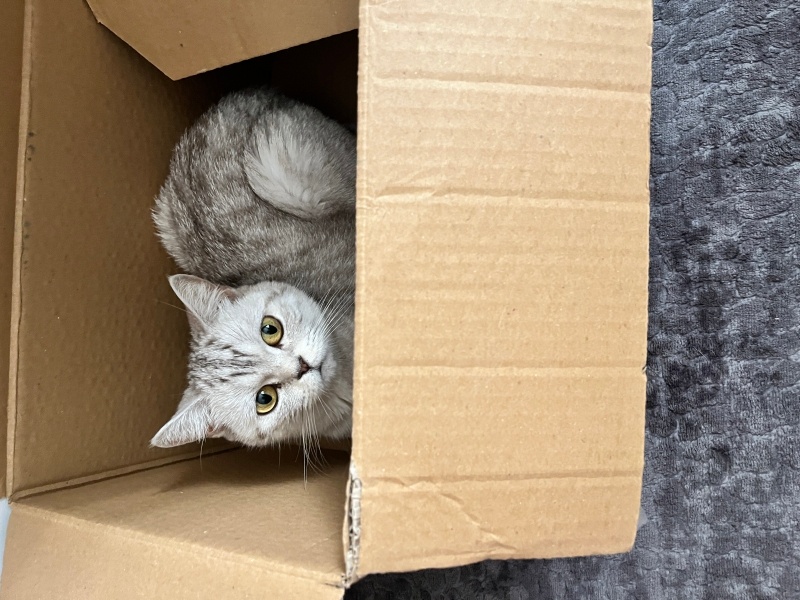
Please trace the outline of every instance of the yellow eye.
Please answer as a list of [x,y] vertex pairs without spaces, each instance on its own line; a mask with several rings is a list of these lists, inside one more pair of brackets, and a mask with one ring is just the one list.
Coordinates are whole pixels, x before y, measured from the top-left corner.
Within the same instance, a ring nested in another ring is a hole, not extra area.
[[262,340],[267,344],[271,346],[275,346],[280,343],[283,336],[283,328],[281,323],[275,318],[271,316],[265,316],[262,320],[260,329]]
[[258,415],[265,415],[273,411],[277,404],[278,398],[277,390],[274,386],[266,385],[259,390],[256,396],[256,410]]

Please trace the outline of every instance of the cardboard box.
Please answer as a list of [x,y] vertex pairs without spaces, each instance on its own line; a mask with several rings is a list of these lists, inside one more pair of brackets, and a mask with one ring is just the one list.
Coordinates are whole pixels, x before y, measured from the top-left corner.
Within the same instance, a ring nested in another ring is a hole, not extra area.
[[[346,585],[369,573],[452,566],[488,558],[553,557],[627,551],[634,542],[642,471],[647,306],[650,40],[650,2],[564,1],[364,0],[360,7],[360,36],[343,32],[356,26],[354,0],[244,2],[112,0],[85,0],[25,1],[16,195],[9,192],[9,125],[2,120],[3,267],[8,263],[8,217],[15,196],[7,482],[13,504],[2,584],[2,598],[340,598]],[[357,57],[359,142],[355,407],[353,453],[329,452],[327,472],[304,477],[292,454],[212,450],[197,461],[198,448],[156,451],[147,442],[173,410],[183,386],[187,327],[165,280],[174,268],[156,241],[149,212],[180,132],[222,93],[245,83],[269,82],[345,121],[355,118]],[[97,23],[96,15],[153,64]],[[14,72],[14,56],[3,52],[2,69]],[[12,12],[23,4],[9,1],[1,10]],[[0,19],[6,29],[20,20]]]

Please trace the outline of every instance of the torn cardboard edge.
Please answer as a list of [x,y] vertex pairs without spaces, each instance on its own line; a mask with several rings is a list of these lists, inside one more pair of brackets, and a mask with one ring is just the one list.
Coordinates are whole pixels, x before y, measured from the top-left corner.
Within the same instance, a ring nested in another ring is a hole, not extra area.
[[361,519],[361,504],[362,484],[357,468],[351,456],[348,484],[348,489],[345,516],[344,544],[345,552],[345,562],[346,568],[343,580],[345,587],[352,585],[357,579],[357,575],[360,551]]

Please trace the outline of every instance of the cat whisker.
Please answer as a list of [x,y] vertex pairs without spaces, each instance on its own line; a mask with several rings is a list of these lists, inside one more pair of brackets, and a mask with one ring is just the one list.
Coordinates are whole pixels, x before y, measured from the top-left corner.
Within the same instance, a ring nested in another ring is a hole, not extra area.
[[317,456],[315,436],[315,425],[313,415],[309,415],[310,411],[307,411],[309,428],[309,438],[308,461],[308,465],[313,471],[317,471],[315,461]]
[[335,312],[329,312],[326,316],[324,323],[327,331],[331,331],[335,327],[336,323],[342,316],[343,312],[337,312],[341,309],[339,309]]
[[339,319],[340,318],[347,315],[351,311],[353,306],[353,302],[352,298],[348,295],[343,295],[332,313],[338,315]]
[[188,314],[188,311],[183,307],[178,306],[161,300],[157,300],[158,303],[174,308]]
[[331,297],[326,300],[324,304],[320,304],[320,314],[322,319],[326,319],[331,312],[333,304],[338,301],[338,297]]
[[316,452],[317,460],[319,464],[319,468],[318,472],[321,474],[324,473],[324,469],[329,466],[322,451],[320,441],[320,437],[318,431],[317,423],[317,419],[315,417],[313,420],[314,440],[316,448]]
[[330,420],[332,422],[335,420],[330,408],[328,407],[326,401],[325,403],[318,394],[315,403],[319,404]]
[[330,295],[334,288],[330,288],[323,297],[319,304],[321,311],[323,312],[326,310],[329,303],[333,297]]
[[316,422],[312,410],[307,409],[304,405],[303,410],[304,419],[303,426],[304,455],[306,462],[304,465],[304,474],[307,478],[307,468],[310,467],[315,473],[324,474],[322,467],[328,467],[327,463],[321,450]]
[[343,296],[340,301],[334,310],[329,313],[335,318],[331,321],[337,321],[348,315],[351,311],[353,307],[352,299],[348,296]]
[[302,451],[302,442],[300,446],[298,446],[297,451],[295,458],[295,463],[300,457],[300,455]]
[[323,312],[327,313],[335,311],[342,302],[343,300],[347,298],[347,295],[341,293],[330,297],[325,304],[321,306]]
[[[335,309],[327,311],[323,316],[323,320],[318,328],[321,332],[321,337],[328,337],[329,334],[336,329],[343,319],[347,317],[352,307],[348,306],[349,300],[348,296],[343,296],[340,300]],[[346,308],[348,310],[342,310]]]
[[306,433],[307,420],[306,417],[305,409],[304,406],[301,410],[301,434],[303,453],[303,468],[304,488],[308,480],[308,457]]
[[346,313],[340,313],[334,321],[333,321],[331,325],[331,329],[332,331],[336,329],[341,323],[346,316],[347,316]]

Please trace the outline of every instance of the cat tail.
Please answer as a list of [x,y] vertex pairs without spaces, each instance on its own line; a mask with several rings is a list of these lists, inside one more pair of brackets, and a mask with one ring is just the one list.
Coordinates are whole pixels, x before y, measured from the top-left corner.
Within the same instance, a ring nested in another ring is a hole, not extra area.
[[268,129],[257,131],[252,148],[248,152],[244,162],[244,169],[250,186],[257,196],[278,209],[303,219],[318,219],[338,212],[354,210],[355,202],[356,152],[354,137],[345,128],[315,112],[314,116],[306,115],[304,126],[298,125],[299,115],[279,112],[273,115],[273,121]]

